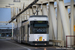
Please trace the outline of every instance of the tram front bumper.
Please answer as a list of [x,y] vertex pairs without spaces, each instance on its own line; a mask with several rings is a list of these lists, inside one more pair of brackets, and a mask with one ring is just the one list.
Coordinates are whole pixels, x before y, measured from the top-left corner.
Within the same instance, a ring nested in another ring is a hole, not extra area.
[[30,41],[29,44],[32,45],[48,45],[49,43],[49,41]]

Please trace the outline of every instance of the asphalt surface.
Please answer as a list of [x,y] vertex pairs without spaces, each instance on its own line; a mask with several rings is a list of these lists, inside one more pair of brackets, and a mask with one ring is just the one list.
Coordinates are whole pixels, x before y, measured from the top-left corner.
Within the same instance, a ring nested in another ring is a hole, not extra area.
[[47,46],[31,46],[27,44],[20,44],[16,42],[13,40],[4,39],[0,39],[0,50],[73,50],[75,49],[70,49],[69,47],[69,49],[57,47]]

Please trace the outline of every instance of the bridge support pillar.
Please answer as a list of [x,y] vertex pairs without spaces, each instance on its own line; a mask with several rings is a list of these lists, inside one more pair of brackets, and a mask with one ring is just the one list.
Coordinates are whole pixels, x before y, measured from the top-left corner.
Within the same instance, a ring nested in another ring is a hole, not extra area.
[[54,35],[53,39],[57,39],[57,22],[55,14],[54,3],[55,2],[50,2],[49,5],[50,15],[51,21],[52,19],[53,31],[54,34],[53,37]]
[[[42,8],[43,10],[42,9],[43,13],[42,11],[43,14],[47,14],[48,13],[49,25],[49,39],[52,40],[53,40],[54,36],[53,32],[52,21],[50,14],[50,11],[49,6],[50,6],[48,1],[48,8],[45,7],[45,5],[43,9],[43,6]],[[48,10],[45,10],[44,12],[44,9],[46,9]],[[45,12],[47,11],[47,13]]]
[[[60,1],[57,0],[57,32],[58,40],[64,41],[64,36],[63,38],[64,34],[63,36],[64,32],[62,24],[61,18],[59,10],[59,8],[58,4],[59,6],[58,2]],[[58,45],[60,45],[59,42]],[[63,45],[64,47],[64,44]],[[62,46],[62,45],[61,44],[61,46]]]
[[[67,16],[65,12],[64,1],[63,0],[59,0],[58,5],[61,18],[64,31],[64,33],[65,37],[64,35],[65,39],[64,41],[66,41],[66,36],[69,35],[70,35],[70,31],[69,27],[68,23],[69,25],[68,21]],[[67,44],[70,45],[70,38],[68,38],[68,40]],[[68,47],[70,47],[69,45]]]
[[[74,0],[71,0],[71,35],[75,35],[75,21],[74,23],[75,19],[75,15],[74,13],[75,11]],[[74,45],[75,43],[75,36],[73,41],[73,39],[71,39],[72,45]]]

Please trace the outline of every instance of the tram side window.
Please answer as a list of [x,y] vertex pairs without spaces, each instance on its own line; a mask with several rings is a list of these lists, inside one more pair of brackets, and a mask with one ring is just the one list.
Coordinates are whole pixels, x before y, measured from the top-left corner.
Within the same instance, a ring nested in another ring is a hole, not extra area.
[[23,26],[23,33],[25,33],[25,26]]

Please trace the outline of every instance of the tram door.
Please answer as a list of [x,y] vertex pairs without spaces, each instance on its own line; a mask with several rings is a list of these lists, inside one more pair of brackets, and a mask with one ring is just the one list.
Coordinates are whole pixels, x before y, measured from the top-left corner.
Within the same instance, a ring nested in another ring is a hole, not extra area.
[[24,42],[25,30],[25,26],[22,26],[22,39]]

